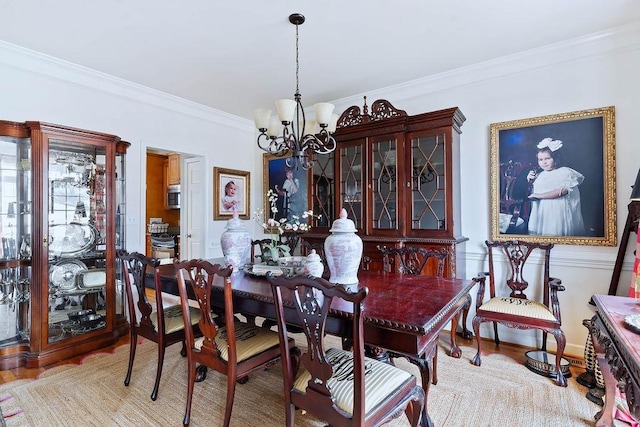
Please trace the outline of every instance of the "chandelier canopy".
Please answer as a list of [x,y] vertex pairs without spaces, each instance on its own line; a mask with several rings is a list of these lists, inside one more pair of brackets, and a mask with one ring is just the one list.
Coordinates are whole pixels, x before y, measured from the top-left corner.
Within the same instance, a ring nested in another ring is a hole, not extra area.
[[335,130],[338,118],[337,114],[332,114],[335,106],[329,103],[318,103],[314,105],[315,119],[306,120],[304,109],[301,102],[301,96],[299,88],[299,36],[298,27],[306,20],[302,14],[296,13],[289,16],[289,21],[296,26],[296,89],[293,100],[289,99],[280,99],[275,102],[278,115],[273,117],[271,109],[263,108],[256,109],[254,115],[255,124],[260,133],[257,139],[257,144],[263,150],[278,157],[291,156],[285,160],[287,167],[294,169],[302,168],[306,170],[313,166],[314,155],[319,154],[327,154],[335,150],[336,142],[332,135]]

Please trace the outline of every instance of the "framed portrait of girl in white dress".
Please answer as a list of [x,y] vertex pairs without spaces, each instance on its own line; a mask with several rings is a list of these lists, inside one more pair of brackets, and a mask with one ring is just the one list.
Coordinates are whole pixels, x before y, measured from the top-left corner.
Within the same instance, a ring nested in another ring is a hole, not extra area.
[[616,246],[615,130],[614,106],[606,107],[490,124],[491,192],[491,235],[493,240],[520,240],[578,245]]
[[229,219],[237,212],[240,219],[250,219],[250,172],[224,168],[214,167],[214,220]]

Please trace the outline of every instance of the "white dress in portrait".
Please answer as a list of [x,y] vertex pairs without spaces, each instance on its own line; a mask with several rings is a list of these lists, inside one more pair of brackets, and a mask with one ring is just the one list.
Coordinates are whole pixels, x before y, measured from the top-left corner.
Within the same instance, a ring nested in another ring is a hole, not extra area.
[[568,193],[560,198],[532,200],[528,227],[529,234],[536,235],[567,236],[585,236],[585,228],[581,209],[580,192],[578,186],[584,181],[584,175],[568,167],[562,167],[549,171],[543,171],[539,173],[533,184],[533,193],[539,194],[555,190],[565,189]]

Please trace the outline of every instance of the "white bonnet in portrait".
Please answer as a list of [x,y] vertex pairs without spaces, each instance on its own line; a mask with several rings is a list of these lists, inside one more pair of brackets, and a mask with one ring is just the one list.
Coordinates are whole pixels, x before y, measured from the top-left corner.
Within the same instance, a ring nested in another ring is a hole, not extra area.
[[554,152],[561,148],[563,145],[562,141],[558,140],[553,140],[552,138],[548,137],[546,138],[545,138],[537,144],[537,148],[540,149],[548,148],[553,152]]

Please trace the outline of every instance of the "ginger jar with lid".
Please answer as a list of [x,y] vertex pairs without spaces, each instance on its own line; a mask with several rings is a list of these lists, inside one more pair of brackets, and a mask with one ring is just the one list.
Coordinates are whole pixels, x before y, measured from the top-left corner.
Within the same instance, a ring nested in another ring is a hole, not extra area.
[[339,219],[335,220],[330,231],[331,234],[325,239],[324,246],[325,255],[330,273],[329,282],[339,284],[349,285],[358,283],[357,273],[359,268],[363,250],[363,243],[361,238],[356,234],[356,230],[354,222],[347,218],[347,211],[343,208],[340,213]]
[[249,260],[251,247],[251,236],[239,218],[237,212],[234,212],[233,217],[227,221],[226,231],[221,234],[221,245],[226,264],[233,267],[235,272],[240,271]]

